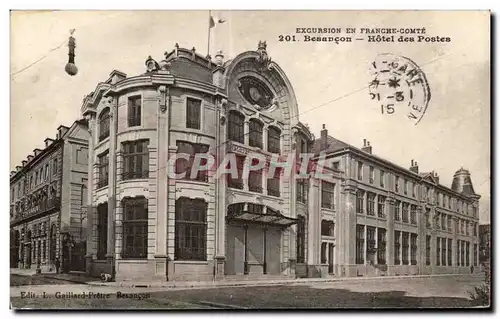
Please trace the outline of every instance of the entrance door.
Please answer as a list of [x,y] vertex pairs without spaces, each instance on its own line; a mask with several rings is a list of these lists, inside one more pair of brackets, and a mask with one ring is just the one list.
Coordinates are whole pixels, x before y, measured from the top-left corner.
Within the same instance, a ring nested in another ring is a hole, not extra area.
[[329,243],[328,246],[328,270],[329,274],[334,274],[334,245],[333,243]]
[[71,270],[76,271],[85,271],[85,262],[86,242],[84,241],[76,243],[75,242],[73,249],[72,248],[71,265]]

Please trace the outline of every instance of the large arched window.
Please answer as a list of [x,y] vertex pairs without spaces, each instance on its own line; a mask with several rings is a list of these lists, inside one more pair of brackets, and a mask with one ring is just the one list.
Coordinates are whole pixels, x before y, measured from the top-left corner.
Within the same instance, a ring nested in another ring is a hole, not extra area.
[[122,258],[147,259],[148,227],[148,200],[144,197],[138,197],[136,198],[126,198],[122,200],[123,212],[123,234],[124,242]]
[[232,141],[235,141],[240,143],[244,143],[244,115],[236,111],[230,111],[228,115],[228,139]]
[[263,131],[263,123],[260,121],[256,119],[251,119],[249,123],[249,145],[253,147],[257,147],[262,149],[263,141],[262,135]]
[[100,113],[99,118],[99,141],[101,141],[108,137],[110,133],[110,110],[111,109],[107,108]]
[[270,126],[268,130],[268,151],[272,153],[280,153],[280,138],[281,132],[279,128],[272,126]]
[[202,199],[192,199],[183,197],[176,200],[175,219],[175,260],[206,260],[207,224],[207,203]]

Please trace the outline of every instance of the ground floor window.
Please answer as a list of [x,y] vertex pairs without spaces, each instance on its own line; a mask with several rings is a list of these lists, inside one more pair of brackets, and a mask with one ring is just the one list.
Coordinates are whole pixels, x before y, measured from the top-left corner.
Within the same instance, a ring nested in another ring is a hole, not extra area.
[[176,205],[175,236],[175,260],[206,260],[207,222],[207,203],[202,199],[192,199],[183,197],[176,200]]
[[451,266],[452,266],[452,239],[448,239],[448,265]]
[[468,242],[466,242],[466,265],[467,267],[470,266],[470,243]]
[[410,236],[410,242],[411,240],[410,247],[411,261],[411,265],[417,265],[417,234],[413,234],[413,232]]
[[408,265],[409,263],[409,240],[409,233],[407,232],[402,232],[402,259],[403,265]]
[[460,253],[461,249],[460,240],[457,240],[456,242],[457,246],[456,257],[456,262],[457,266],[461,266],[460,259]]
[[326,242],[322,242],[321,249],[321,264],[326,264],[327,262],[327,244]]
[[97,260],[104,260],[107,252],[107,245],[108,223],[108,203],[98,204],[97,210],[98,216],[97,235],[98,239]]
[[378,228],[377,233],[377,263],[380,264],[386,264],[386,229],[382,228]]
[[297,248],[297,263],[304,263],[305,261],[305,220],[304,216],[298,216],[297,233],[297,238],[296,242]]
[[447,240],[446,238],[441,238],[442,241],[441,245],[442,249],[442,253],[441,257],[442,259],[441,261],[443,266],[446,266],[446,262],[447,256],[446,252]]
[[401,258],[400,260],[401,252],[401,242],[400,240],[401,236],[401,232],[399,231],[395,231],[394,240],[394,264],[396,265],[400,265],[401,263]]
[[56,254],[57,236],[57,229],[55,224],[54,223],[51,227],[50,234],[50,246],[49,257],[51,262],[54,262],[56,258]]
[[358,225],[360,224],[356,225],[356,264],[364,264],[364,225]]
[[136,198],[126,198],[122,200],[123,212],[123,235],[124,243],[122,256],[125,258],[130,258],[143,259],[147,258],[147,246],[148,224],[148,200],[143,197],[138,197]]
[[436,265],[439,266],[440,266],[441,262],[441,256],[440,258],[441,249],[440,245],[441,243],[441,239],[440,237],[436,237]]
[[465,241],[461,241],[461,266],[465,266],[465,260],[464,256],[465,246]]
[[430,261],[431,241],[431,236],[426,236],[426,254],[425,252],[426,258],[426,265],[430,265]]

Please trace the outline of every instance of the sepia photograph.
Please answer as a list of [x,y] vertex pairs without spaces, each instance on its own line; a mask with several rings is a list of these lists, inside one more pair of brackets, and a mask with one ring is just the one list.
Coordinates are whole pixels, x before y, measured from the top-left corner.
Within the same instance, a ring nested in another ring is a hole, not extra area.
[[204,10],[80,10],[10,10],[10,230],[10,310],[197,310],[334,309],[460,309],[491,310],[491,66],[491,11],[345,10]]

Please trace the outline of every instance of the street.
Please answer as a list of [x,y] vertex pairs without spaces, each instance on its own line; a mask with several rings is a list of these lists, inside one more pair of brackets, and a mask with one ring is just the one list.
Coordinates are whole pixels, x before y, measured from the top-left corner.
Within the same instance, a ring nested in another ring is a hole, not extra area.
[[[482,283],[483,276],[454,276],[390,279],[381,278],[369,279],[355,279],[337,282],[308,283],[266,286],[206,288],[139,288],[92,286],[80,284],[54,284],[11,287],[11,301],[14,308],[48,309],[52,308],[101,309],[119,308],[124,309],[236,309],[307,308],[428,308],[472,307],[468,292]],[[86,293],[85,298],[81,297],[80,293]]]

